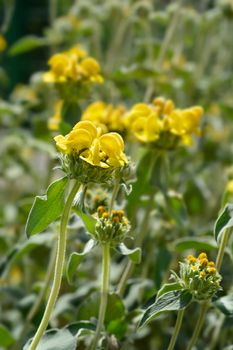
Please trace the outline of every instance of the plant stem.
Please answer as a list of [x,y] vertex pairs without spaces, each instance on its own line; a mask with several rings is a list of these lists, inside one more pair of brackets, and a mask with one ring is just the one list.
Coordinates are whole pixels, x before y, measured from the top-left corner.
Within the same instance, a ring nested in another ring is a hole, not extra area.
[[[195,327],[194,332],[190,341],[188,345],[187,350],[191,350],[195,344],[198,338],[204,322],[205,316],[209,306],[210,302],[209,299],[202,304],[200,311],[200,314]],[[231,229],[226,229],[223,234],[219,248],[216,260],[216,268],[219,272],[220,271],[224,255],[226,244],[227,244]]]
[[119,180],[116,180],[116,182],[114,186],[111,199],[109,207],[109,212],[110,214],[113,208],[114,204],[114,203],[116,199],[120,186]]
[[[166,31],[161,47],[159,55],[155,64],[156,67],[159,72],[161,70],[163,61],[166,55],[168,49],[173,37],[176,32],[176,30],[175,30],[177,26],[180,22],[180,13],[183,1],[184,0],[179,0],[177,4],[177,7],[175,12]],[[152,96],[154,92],[155,80],[151,78],[146,91],[144,99],[145,102],[150,102]]]
[[188,345],[187,350],[191,350],[195,344],[198,338],[204,322],[206,313],[208,309],[209,305],[209,300],[202,303],[202,305],[200,311],[200,313],[195,327],[194,332],[190,341]]
[[91,346],[91,350],[95,350],[97,347],[98,342],[100,335],[104,322],[107,305],[108,297],[109,284],[110,268],[110,246],[109,242],[105,242],[102,247],[103,249],[102,270],[102,280],[101,297],[99,313],[97,328],[93,342]]
[[80,186],[76,181],[66,201],[61,219],[60,228],[60,234],[58,238],[57,252],[56,259],[54,275],[53,283],[47,305],[42,319],[38,329],[29,347],[29,350],[35,350],[43,334],[47,327],[55,304],[57,299],[61,284],[63,270],[65,257],[66,245],[66,239],[67,227],[68,221],[74,198]]
[[181,326],[185,310],[184,308],[182,311],[181,309],[178,313],[176,322],[173,334],[172,335],[169,345],[167,350],[173,350],[179,333]]
[[[151,198],[155,195],[153,194],[150,199],[149,202],[149,206],[146,211],[145,214],[144,218],[140,226],[140,230],[138,235],[135,241],[135,246],[140,248],[142,244],[145,236],[146,235],[148,230],[149,218],[151,210],[151,208],[153,205],[153,198]],[[132,274],[135,267],[135,265],[130,259],[127,264],[118,286],[117,293],[121,296],[123,296],[129,279]]]

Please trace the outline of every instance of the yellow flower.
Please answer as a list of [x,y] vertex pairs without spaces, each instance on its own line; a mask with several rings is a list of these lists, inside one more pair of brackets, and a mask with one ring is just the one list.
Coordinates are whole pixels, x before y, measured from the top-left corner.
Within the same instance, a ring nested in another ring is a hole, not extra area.
[[122,138],[119,134],[113,132],[101,135],[101,129],[96,127],[92,122],[88,121],[81,121],[77,123],[69,134],[65,136],[59,135],[54,138],[57,146],[60,151],[65,154],[71,154],[76,155],[81,159],[89,164],[103,168],[116,167],[122,167],[128,163],[128,161],[124,153],[124,142]]
[[200,253],[198,257],[199,260],[203,259],[207,259],[207,254],[205,253]]
[[101,83],[104,81],[100,73],[101,69],[99,64],[94,58],[88,57],[86,51],[78,45],[65,52],[55,54],[49,59],[48,63],[50,66],[50,70],[43,75],[43,80],[48,83],[63,83],[71,81],[78,82]]
[[101,128],[103,132],[112,131],[117,131],[121,132],[125,129],[124,120],[124,116],[125,110],[124,106],[120,105],[115,107],[111,105],[109,105],[101,101],[97,101],[89,105],[83,113],[81,119],[83,120],[87,120],[91,121],[97,126],[101,127]]
[[188,255],[186,259],[191,263],[195,263],[197,260],[194,256],[190,255]]
[[213,274],[217,272],[215,271],[217,271],[215,267],[208,267],[207,269],[208,273]]
[[101,83],[103,82],[103,79],[101,75],[100,74],[100,65],[94,58],[88,57],[84,59],[83,59],[80,64],[80,67],[83,75],[89,79],[91,80],[89,81]]
[[7,43],[4,37],[2,37],[4,36],[0,34],[0,52],[6,51],[5,50],[7,46]]
[[163,127],[163,122],[159,118],[157,110],[154,106],[145,104],[141,102],[140,104],[136,104],[126,116],[125,119],[125,123],[128,128],[131,132],[139,141],[144,142],[152,142],[156,141],[159,137]]
[[63,101],[61,100],[57,100],[55,104],[55,112],[53,116],[48,120],[48,128],[53,131],[57,131],[59,127],[59,123],[60,123],[62,118],[61,116],[61,112],[63,104]]
[[208,259],[206,258],[204,258],[200,260],[200,266],[205,267],[208,265]]
[[[203,113],[203,109],[201,107],[197,106],[185,109],[176,109],[173,101],[164,99],[163,97],[158,97],[150,104],[141,103],[134,105],[132,109],[125,115],[125,124],[128,131],[137,139],[142,142],[154,142],[161,139],[160,147],[173,147],[180,141],[184,144],[188,145],[192,143],[192,134],[200,135],[200,119]],[[165,136],[167,139],[167,145],[163,144],[166,141]]]

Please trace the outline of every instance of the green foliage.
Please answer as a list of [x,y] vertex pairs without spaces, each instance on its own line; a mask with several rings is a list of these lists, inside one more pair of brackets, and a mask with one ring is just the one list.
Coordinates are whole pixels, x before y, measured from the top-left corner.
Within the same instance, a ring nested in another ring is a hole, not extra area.
[[43,196],[38,196],[36,197],[30,212],[28,218],[26,225],[26,233],[28,237],[41,232],[47,228],[49,224],[56,220],[61,214],[63,209],[64,203],[64,194],[68,180],[67,177],[64,177],[58,180],[57,180],[50,185],[47,191],[47,194]]
[[67,264],[67,268],[66,272],[67,278],[70,284],[72,284],[73,280],[73,278],[79,266],[86,254],[87,254],[95,247],[96,243],[93,239],[90,239],[85,246],[83,252],[81,253],[73,252],[70,256]]
[[16,55],[22,54],[29,51],[48,45],[48,43],[46,39],[44,38],[40,38],[33,35],[29,35],[19,40],[11,46],[10,51],[9,49],[9,54],[13,56]]
[[172,291],[171,291],[161,295],[158,299],[156,299],[155,303],[150,306],[144,313],[139,325],[141,327],[145,325],[153,320],[161,314],[165,312],[171,311],[175,311],[183,309],[187,307],[191,301],[192,300],[192,296],[188,291],[184,290],[174,290]]
[[[76,345],[77,341],[76,339],[68,329],[64,329],[60,330],[53,329],[46,332],[37,348],[39,350],[51,350],[49,349],[64,350],[65,347],[68,350],[76,350]],[[29,348],[29,344],[26,344],[23,349],[24,350],[30,349]]]
[[5,326],[1,325],[0,326],[0,346],[4,348],[4,349],[7,348],[13,344],[14,344],[15,340],[11,333],[9,331]]
[[126,247],[124,243],[120,243],[117,247],[117,248],[122,255],[126,255],[133,263],[138,264],[141,262],[141,250],[140,248],[130,249]]
[[215,224],[214,234],[215,236],[216,241],[218,241],[225,230],[233,227],[233,205],[231,204],[227,204],[222,212],[219,216]]
[[227,316],[232,317],[233,315],[233,294],[231,291],[230,294],[227,295],[218,299],[214,302],[214,304],[221,312]]

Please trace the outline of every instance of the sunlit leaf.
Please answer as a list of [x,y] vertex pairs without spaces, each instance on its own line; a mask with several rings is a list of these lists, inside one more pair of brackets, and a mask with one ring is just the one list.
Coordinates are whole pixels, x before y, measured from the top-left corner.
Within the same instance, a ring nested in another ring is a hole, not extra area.
[[57,180],[50,185],[45,196],[37,196],[35,199],[27,220],[26,227],[26,233],[28,237],[41,232],[47,228],[49,224],[56,220],[61,214],[64,207],[64,195],[68,179],[67,177],[64,177],[58,180]]

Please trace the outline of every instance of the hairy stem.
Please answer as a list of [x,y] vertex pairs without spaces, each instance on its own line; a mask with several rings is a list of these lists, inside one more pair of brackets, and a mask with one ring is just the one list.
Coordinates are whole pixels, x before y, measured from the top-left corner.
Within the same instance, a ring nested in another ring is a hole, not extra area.
[[178,311],[178,313],[177,318],[175,326],[170,342],[167,350],[173,350],[179,333],[181,326],[185,310],[185,309]]
[[63,212],[61,219],[60,229],[60,233],[58,238],[58,242],[56,259],[54,275],[53,283],[48,301],[43,317],[35,335],[29,347],[29,350],[35,350],[37,347],[43,334],[47,327],[55,304],[59,293],[61,283],[65,257],[66,245],[66,239],[67,227],[68,221],[74,198],[78,190],[80,185],[76,182],[73,187],[67,199]]
[[97,328],[93,342],[91,346],[91,350],[95,350],[97,347],[99,339],[104,322],[107,305],[108,297],[109,284],[110,268],[110,245],[107,241],[107,243],[103,244],[103,248],[102,269],[102,278],[101,297],[99,313]]

